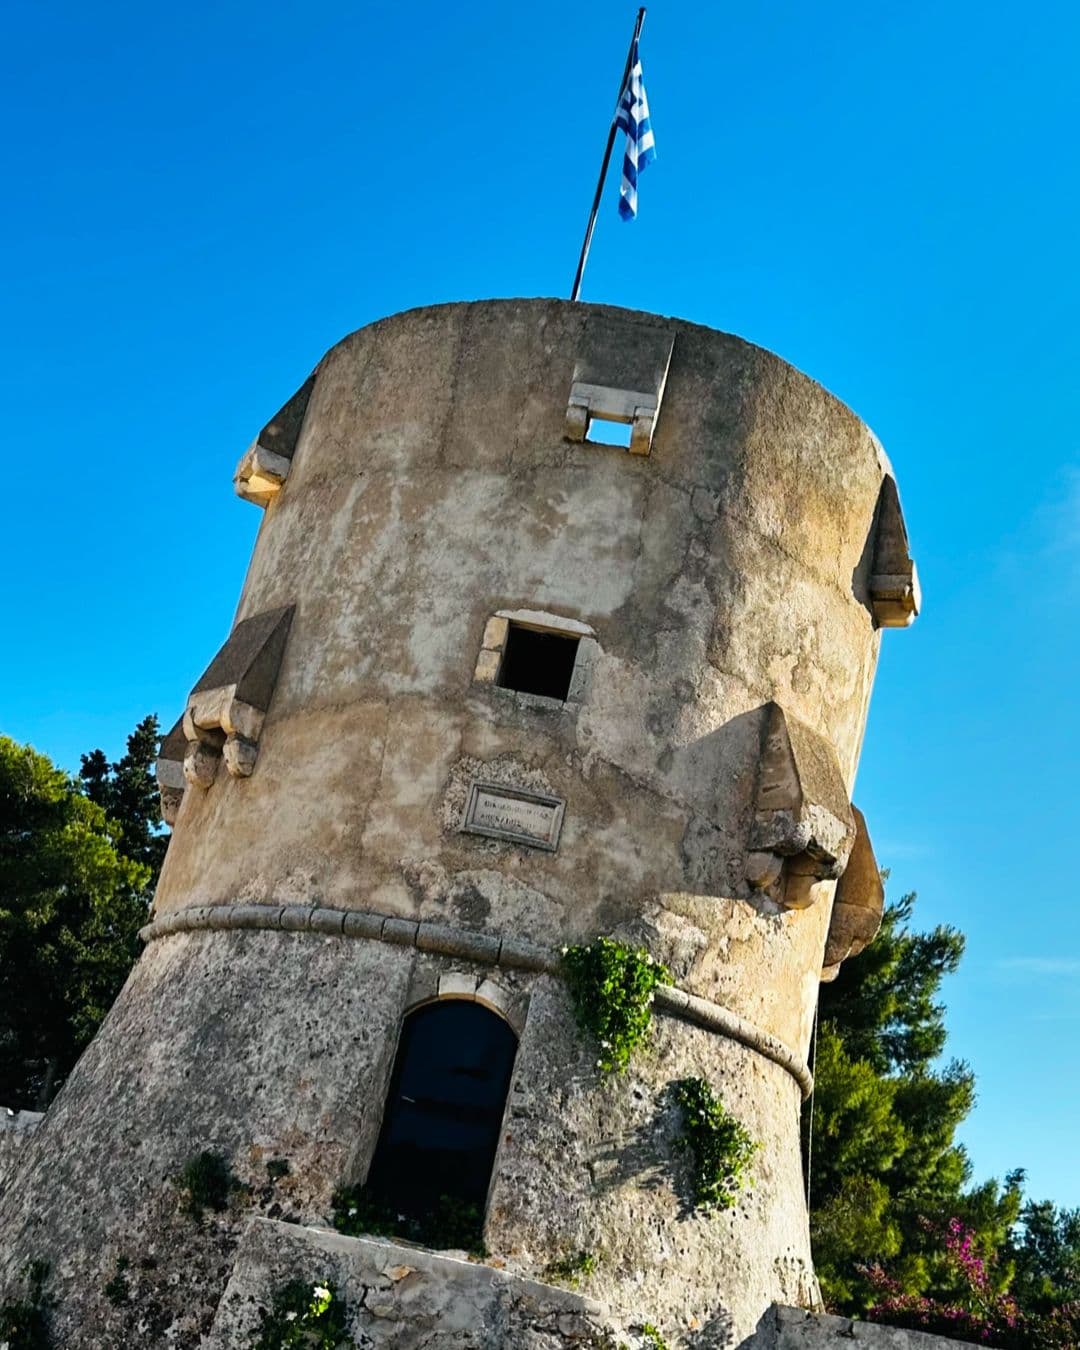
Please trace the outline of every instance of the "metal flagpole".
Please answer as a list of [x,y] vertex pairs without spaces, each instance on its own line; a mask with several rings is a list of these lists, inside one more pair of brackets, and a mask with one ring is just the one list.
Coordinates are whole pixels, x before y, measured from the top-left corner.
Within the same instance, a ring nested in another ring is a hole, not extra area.
[[643,6],[638,12],[633,35],[628,52],[626,63],[609,131],[598,182],[578,263],[570,299],[575,302],[579,299],[583,275],[592,239],[617,129],[616,121],[621,100],[629,78],[635,45],[639,38],[646,10]]

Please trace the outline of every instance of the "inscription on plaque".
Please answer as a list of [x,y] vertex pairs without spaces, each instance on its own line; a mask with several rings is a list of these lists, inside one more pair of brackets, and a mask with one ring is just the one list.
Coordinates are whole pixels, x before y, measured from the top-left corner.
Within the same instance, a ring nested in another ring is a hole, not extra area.
[[462,826],[463,831],[506,840],[550,851],[557,850],[565,804],[562,799],[544,794],[483,782],[472,782]]

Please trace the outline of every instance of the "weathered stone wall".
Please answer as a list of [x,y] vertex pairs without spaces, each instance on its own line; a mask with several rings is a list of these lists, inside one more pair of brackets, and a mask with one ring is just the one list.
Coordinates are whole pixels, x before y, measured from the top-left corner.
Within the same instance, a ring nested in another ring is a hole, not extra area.
[[[829,905],[761,924],[744,873],[763,705],[774,698],[832,742],[850,784],[855,768],[879,640],[866,603],[868,549],[883,470],[871,433],[818,385],[765,351],[729,336],[647,315],[532,300],[439,307],[395,316],[347,337],[321,363],[288,481],[266,511],[237,617],[295,604],[292,633],[252,777],[186,793],[156,902],[159,914],[181,905],[248,901],[353,904],[411,918],[446,918],[498,932],[514,928],[555,946],[655,916],[683,937],[686,988],[724,1003],[805,1049]],[[589,322],[621,321],[626,348],[660,324],[675,333],[675,349],[650,457],[565,439],[567,394]],[[541,707],[473,678],[486,620],[499,609],[543,610],[590,625],[598,646],[585,699],[575,708]],[[458,832],[465,782],[479,773],[552,793],[568,801],[558,853],[523,850]]]
[[[52,1263],[61,1344],[123,1347],[141,1326],[183,1348],[198,1346],[230,1269],[234,1243],[252,1208],[305,1223],[328,1223],[332,1191],[343,1178],[363,1177],[374,1148],[401,1018],[408,1007],[438,994],[441,982],[500,1007],[522,1033],[484,1229],[488,1249],[514,1272],[539,1280],[551,1262],[583,1249],[597,1259],[587,1293],[678,1332],[686,1323],[730,1335],[737,1326],[753,1325],[772,1296],[807,1302],[814,1295],[801,1202],[797,1128],[800,1092],[792,1074],[737,1042],[668,1014],[657,1016],[654,1042],[624,1076],[601,1082],[594,1067],[595,1048],[576,1031],[563,983],[549,974],[501,968],[380,942],[312,933],[253,930],[180,933],[152,942],[102,1029],[47,1116],[16,1193],[0,1198],[0,1274],[11,1286],[28,1259],[45,1255]],[[686,1156],[676,1147],[680,1120],[668,1086],[682,1075],[705,1074],[763,1146],[755,1164],[756,1184],[731,1214],[709,1218],[692,1212]],[[251,1194],[236,1196],[228,1212],[196,1222],[182,1212],[178,1179],[186,1161],[206,1148],[223,1153]],[[130,1263],[131,1298],[117,1308],[103,1294],[120,1258]],[[289,1176],[269,1186],[266,1162],[286,1159]],[[720,1284],[710,1272],[722,1268],[733,1275]]]
[[[647,1315],[613,1319],[604,1304],[571,1291],[516,1278],[496,1266],[440,1255],[384,1240],[342,1238],[339,1234],[256,1219],[245,1228],[227,1289],[220,1303],[205,1350],[229,1350],[249,1343],[276,1291],[294,1278],[323,1287],[329,1281],[347,1311],[348,1329],[356,1345],[367,1350],[611,1350],[649,1344],[641,1329],[653,1319]],[[852,1343],[870,1350],[958,1350],[960,1343],[938,1336],[851,1320],[779,1305],[767,1310],[754,1334],[739,1343],[739,1350],[843,1350]],[[735,1345],[728,1329],[687,1326],[686,1344],[698,1350],[717,1350]]]
[[14,1174],[17,1164],[25,1157],[28,1145],[32,1140],[36,1129],[43,1117],[42,1113],[30,1111],[16,1111],[0,1105],[0,1195],[4,1191]]
[[331,1281],[348,1312],[348,1328],[356,1345],[369,1350],[556,1350],[576,1345],[581,1350],[612,1348],[603,1307],[570,1291],[519,1279],[493,1266],[429,1252],[383,1240],[345,1238],[331,1232],[257,1220],[247,1227],[205,1350],[230,1350],[249,1343],[275,1290],[296,1277],[316,1285]]
[[756,1335],[747,1342],[743,1350],[847,1350],[852,1345],[865,1347],[869,1350],[959,1350],[961,1343],[947,1338],[915,1331],[852,1320],[820,1313],[809,1313],[802,1309],[780,1306],[770,1311]]
[[[663,1326],[673,1344],[736,1344],[775,1300],[810,1304],[815,1293],[799,1159],[799,1100],[833,884],[817,884],[810,909],[789,910],[747,882],[764,727],[776,702],[835,752],[843,796],[853,780],[879,641],[867,591],[884,463],[870,432],[827,392],[768,353],[726,335],[644,315],[544,300],[449,306],[399,315],[346,338],[319,365],[286,482],[269,500],[237,617],[291,611],[277,682],[228,771],[186,788],[159,886],[151,943],[110,1017],[48,1114],[34,1158],[0,1206],[0,1284],[31,1255],[53,1257],[60,1329],[72,1344],[124,1345],[143,1322],[178,1346],[196,1346],[224,1285],[243,1214],[240,1207],[199,1227],[178,1213],[175,1179],[186,1158],[206,1147],[225,1152],[261,1207],[301,1222],[323,1222],[334,1185],[364,1176],[374,1148],[401,1018],[416,1001],[492,982],[521,1040],[487,1211],[486,1242],[515,1277],[535,1278],[567,1251],[591,1249],[599,1260],[588,1294]],[[558,947],[603,933],[638,940],[670,966],[676,986],[659,1001],[655,1042],[622,1079],[600,1083],[551,960]],[[649,457],[567,439],[567,399],[579,354],[603,324],[613,371],[642,334],[672,333],[676,343]],[[690,1212],[669,1085],[687,1074],[706,1076],[760,1144],[753,1189],[730,1214],[708,1218]],[[493,614],[523,610],[552,614],[592,634],[579,685],[566,705],[520,696],[478,676]],[[548,794],[566,802],[558,850],[547,851],[461,832],[469,785],[478,779]],[[134,1307],[114,1308],[100,1293],[119,1255],[149,1258]],[[231,713],[210,679],[203,718],[220,741]],[[267,1189],[265,1161],[288,1158],[289,1180]]]

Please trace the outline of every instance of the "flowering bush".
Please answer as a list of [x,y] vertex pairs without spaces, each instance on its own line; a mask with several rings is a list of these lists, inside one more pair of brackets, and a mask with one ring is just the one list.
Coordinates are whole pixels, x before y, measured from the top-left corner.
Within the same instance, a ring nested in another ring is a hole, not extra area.
[[337,1350],[342,1346],[352,1344],[347,1332],[346,1308],[330,1282],[312,1284],[301,1280],[291,1280],[274,1293],[270,1310],[263,1311],[257,1339],[252,1342],[253,1350],[292,1350],[298,1346],[308,1350]]
[[600,1052],[596,1065],[602,1073],[623,1072],[634,1050],[650,1031],[655,987],[671,980],[670,972],[643,948],[634,949],[611,938],[601,937],[588,946],[563,947],[562,968],[573,1001],[577,1025],[598,1039]]
[[1012,1295],[996,1291],[986,1261],[976,1252],[974,1231],[955,1218],[950,1220],[943,1235],[946,1260],[957,1280],[958,1294],[948,1299],[904,1293],[878,1264],[862,1268],[879,1297],[866,1314],[868,1320],[944,1335],[959,1341],[993,1346],[1003,1350],[1074,1350],[1080,1343],[1080,1304],[1066,1304],[1044,1313],[1021,1311]]

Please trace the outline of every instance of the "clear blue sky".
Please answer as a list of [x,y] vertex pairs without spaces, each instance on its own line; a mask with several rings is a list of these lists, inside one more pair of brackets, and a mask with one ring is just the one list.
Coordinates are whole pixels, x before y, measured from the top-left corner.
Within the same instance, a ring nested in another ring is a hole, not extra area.
[[[608,193],[584,297],[673,314],[735,332],[773,349],[826,384],[874,426],[895,462],[924,587],[926,611],[911,631],[886,633],[857,793],[896,893],[918,889],[920,923],[951,922],[968,934],[968,957],[947,988],[952,1050],[975,1066],[981,1100],[965,1134],[979,1176],[1026,1166],[1032,1193],[1079,1205],[1080,919],[1069,839],[1077,840],[1077,604],[1080,599],[1080,370],[1077,157],[1080,12],[1074,4],[782,2],[739,6],[656,2],[641,47],[660,157],[642,178],[640,219],[623,224]],[[79,5],[44,1],[9,13],[2,88],[3,378],[7,640],[0,676],[0,727],[74,768],[84,748],[120,753],[126,732],[149,709],[170,721],[229,626],[260,513],[231,495],[236,458],[330,343],[369,320],[414,305],[469,297],[566,294],[635,9],[629,3],[317,4]]]

